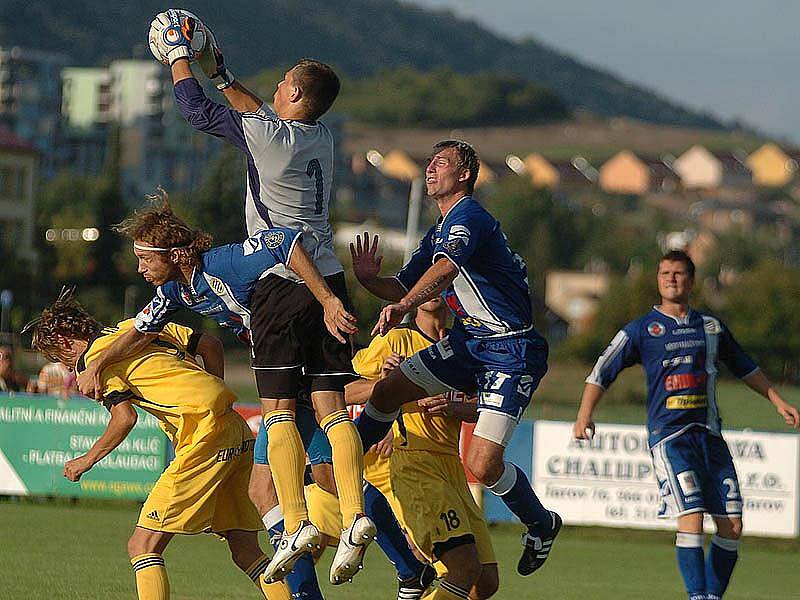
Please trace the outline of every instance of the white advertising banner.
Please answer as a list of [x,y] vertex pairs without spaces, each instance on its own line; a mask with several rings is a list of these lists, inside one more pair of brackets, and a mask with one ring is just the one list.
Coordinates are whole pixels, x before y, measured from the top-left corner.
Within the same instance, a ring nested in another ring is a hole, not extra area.
[[[572,423],[538,421],[534,424],[533,447],[533,485],[545,505],[559,512],[566,523],[654,529],[674,529],[674,520],[658,518],[659,494],[647,443],[647,435],[644,426],[598,424],[596,437],[589,443],[572,440]],[[745,535],[793,537],[798,535],[800,460],[800,435],[741,431],[726,431],[723,435],[731,451],[742,491]],[[706,526],[713,528],[710,519]]]

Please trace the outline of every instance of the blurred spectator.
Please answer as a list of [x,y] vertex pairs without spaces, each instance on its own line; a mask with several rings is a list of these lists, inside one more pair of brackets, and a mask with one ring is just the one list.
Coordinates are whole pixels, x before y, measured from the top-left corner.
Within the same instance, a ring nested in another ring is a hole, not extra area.
[[66,367],[62,364],[57,362],[52,362],[44,365],[40,371],[36,382],[32,382],[28,387],[29,392],[59,396],[65,398],[70,395],[78,393],[75,375]]
[[14,367],[14,356],[12,347],[8,345],[0,345],[0,391],[7,392],[16,392],[26,390],[28,383],[28,379],[22,372],[18,371]]

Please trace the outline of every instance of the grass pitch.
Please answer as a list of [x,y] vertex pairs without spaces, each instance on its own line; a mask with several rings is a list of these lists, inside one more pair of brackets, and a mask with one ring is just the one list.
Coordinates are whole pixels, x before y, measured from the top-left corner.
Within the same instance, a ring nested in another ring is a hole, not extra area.
[[[75,505],[64,501],[1,501],[0,511],[0,600],[35,599],[61,600],[108,599],[135,600],[134,580],[124,547],[139,511],[137,505],[83,501]],[[520,548],[518,527],[504,525],[493,528],[492,535],[500,566],[501,587],[495,598],[516,600],[541,599],[631,598],[653,600],[671,600],[684,597],[675,561],[672,533],[565,527],[544,570],[528,578],[520,578],[514,571]],[[176,536],[165,553],[173,600],[257,599],[259,595],[248,580],[230,561],[226,545],[212,536]],[[774,541],[746,538],[727,600],[784,600],[800,598],[800,541]],[[375,545],[369,552],[364,570],[352,584],[339,587],[323,584],[325,596],[330,600],[379,600],[395,598],[395,580],[389,564]],[[325,581],[332,551],[328,550],[318,568],[320,579]]]

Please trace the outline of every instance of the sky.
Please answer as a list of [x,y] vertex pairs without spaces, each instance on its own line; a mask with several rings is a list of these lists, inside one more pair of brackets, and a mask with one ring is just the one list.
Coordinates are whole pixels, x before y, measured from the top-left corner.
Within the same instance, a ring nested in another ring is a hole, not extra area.
[[646,0],[557,0],[411,0],[415,4],[431,8],[447,8],[461,16],[473,18],[498,33],[517,39],[530,37],[587,63],[601,67],[626,80],[645,86],[690,107],[705,109],[726,120],[738,118],[773,136],[800,144],[800,46],[797,25],[800,21],[800,3],[796,0],[673,0],[669,2]]

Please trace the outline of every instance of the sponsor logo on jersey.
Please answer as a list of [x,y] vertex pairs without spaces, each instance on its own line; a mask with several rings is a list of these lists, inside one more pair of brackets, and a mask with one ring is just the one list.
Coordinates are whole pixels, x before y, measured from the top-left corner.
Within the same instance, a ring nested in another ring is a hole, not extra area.
[[679,328],[672,331],[672,335],[684,335],[691,334],[696,332],[696,328],[685,327],[687,328]]
[[147,518],[158,521],[160,520],[160,518],[157,511],[155,510],[154,510],[147,514]]
[[280,246],[284,242],[285,238],[284,232],[280,231],[269,231],[264,238],[264,242],[268,249],[274,249]]
[[206,275],[206,279],[210,287],[214,293],[220,296],[226,294],[226,291],[224,283],[221,279],[210,275]]
[[666,359],[662,361],[662,367],[666,367],[677,366],[685,364],[693,364],[693,357],[690,355],[686,355],[684,356],[679,356]]
[[447,241],[443,244],[446,249],[454,254],[460,254],[468,246],[471,234],[468,228],[462,225],[454,225],[449,231]]
[[702,408],[707,406],[707,395],[675,395],[667,398],[666,403],[666,408],[670,410],[680,410]]
[[691,388],[701,387],[705,385],[707,380],[707,374],[703,373],[699,374],[687,373],[675,374],[665,377],[664,382],[664,388],[668,391],[672,391]]
[[216,462],[226,462],[236,457],[249,452],[252,452],[255,444],[255,439],[244,440],[240,446],[221,449],[217,451]]
[[712,334],[716,335],[721,333],[721,326],[719,322],[715,319],[711,319],[704,322],[704,329],[706,333]]
[[182,288],[180,292],[181,298],[185,304],[190,305],[194,304],[194,300],[190,292],[187,288]]
[[699,340],[683,340],[674,342],[670,342],[665,345],[665,350],[669,351],[681,349],[687,349],[701,347],[705,347],[705,339]]
[[660,337],[666,334],[666,328],[660,323],[654,321],[647,325],[647,330],[650,335],[654,337]]

